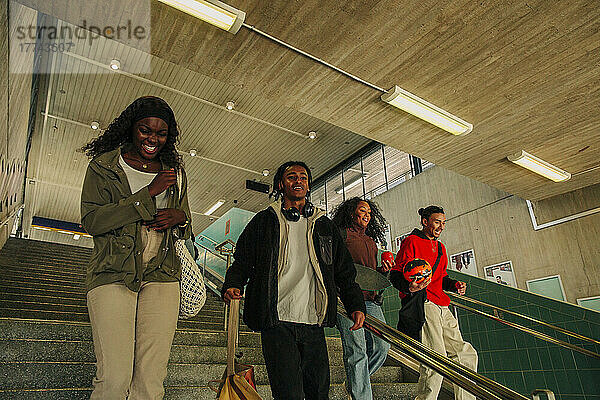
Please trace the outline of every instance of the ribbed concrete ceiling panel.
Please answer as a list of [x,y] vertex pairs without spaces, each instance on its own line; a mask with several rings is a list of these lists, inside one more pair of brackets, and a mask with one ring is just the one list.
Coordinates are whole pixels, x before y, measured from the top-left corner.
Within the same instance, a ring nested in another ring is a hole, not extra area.
[[[153,3],[152,13],[153,33],[162,39],[153,44],[153,54],[193,70],[210,72],[211,78],[243,86],[281,104],[392,146],[514,194],[533,200],[571,191],[600,181],[600,170],[578,174],[599,164],[594,149],[600,147],[600,115],[589,111],[600,107],[600,34],[597,28],[600,12],[598,2],[550,2],[541,0],[524,3],[507,0],[489,2],[443,1],[434,0],[399,2],[391,0],[372,2],[318,1],[290,2],[284,1],[234,0],[228,3],[245,11],[247,23],[385,89],[396,84],[474,124],[474,131],[466,137],[455,137],[379,101],[380,93],[318,64],[244,28],[233,36],[162,4]],[[509,163],[505,157],[523,149],[577,175],[567,182],[557,185]]]
[[[220,198],[228,201],[215,215],[221,215],[238,200],[238,206],[254,211],[266,204],[266,196],[243,189],[246,178],[270,183],[271,179],[241,169],[274,171],[280,163],[292,158],[307,161],[317,177],[374,139],[519,196],[537,200],[600,182],[600,170],[576,174],[598,165],[600,113],[591,111],[600,108],[600,7],[597,2],[501,1],[486,2],[418,0],[399,2],[391,0],[357,2],[308,0],[303,2],[246,0],[232,0],[227,3],[248,13],[245,22],[387,90],[396,84],[474,124],[473,133],[457,138],[378,100],[381,93],[243,28],[234,36],[153,0],[151,4],[151,48],[148,53],[102,37],[54,57],[46,66],[54,65],[48,112],[72,122],[49,121],[44,131],[37,122],[30,160],[44,162],[43,171],[27,170],[30,178],[68,186],[79,185],[85,170],[86,159],[73,151],[91,138],[94,132],[75,123],[87,124],[96,119],[104,129],[136,96],[155,95],[165,98],[174,109],[182,134],[179,149],[184,153],[195,147],[199,156],[240,167],[235,169],[200,158],[185,157],[191,182],[190,199],[194,211],[203,212]],[[505,156],[523,149],[575,174],[569,182],[555,184],[508,162]],[[72,215],[60,207],[71,207],[72,199],[61,202],[41,196],[36,206],[47,215]],[[306,135],[312,129],[319,133],[314,142],[286,130]],[[122,73],[107,68],[112,59],[120,60]],[[234,113],[223,108],[227,101],[235,101]],[[210,224],[208,217],[198,216],[196,224]],[[97,15],[108,15],[99,1]],[[39,100],[44,104],[48,93],[42,92]],[[69,15],[77,20],[75,9]]]
[[[36,132],[34,152],[44,166],[37,174],[30,172],[30,178],[36,181],[35,215],[79,222],[79,196],[87,162],[86,156],[76,150],[98,135],[88,125],[97,120],[103,130],[135,98],[145,95],[155,95],[164,98],[174,110],[181,134],[178,148],[183,155],[189,182],[189,196],[195,231],[200,231],[211,223],[210,217],[201,215],[219,199],[225,199],[227,203],[214,213],[216,218],[234,206],[256,211],[268,204],[268,195],[245,190],[245,179],[271,183],[272,176],[262,177],[261,171],[268,168],[273,174],[278,165],[290,159],[304,160],[313,168],[316,175],[321,174],[369,142],[366,138],[294,110],[230,84],[224,83],[153,56],[149,73],[132,75],[111,71],[105,67],[115,54],[126,55],[122,45],[101,39],[79,54],[58,53],[53,61],[47,60],[48,68],[52,65],[51,86],[48,113],[50,117],[43,133],[42,124]],[[309,140],[306,135],[312,130],[318,131],[318,140]],[[235,111],[229,111],[224,108],[227,101],[235,101]],[[199,157],[194,158],[188,155],[191,148],[196,149]],[[59,201],[59,195],[64,197],[64,202]]]

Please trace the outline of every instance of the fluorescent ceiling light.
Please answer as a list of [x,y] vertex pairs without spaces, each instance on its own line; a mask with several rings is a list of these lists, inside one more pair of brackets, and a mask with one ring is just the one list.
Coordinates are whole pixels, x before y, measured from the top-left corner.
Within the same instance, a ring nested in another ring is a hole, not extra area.
[[159,0],[159,1],[211,24],[234,34],[238,32],[245,18],[245,13],[217,0]]
[[555,182],[560,182],[568,180],[571,178],[571,174],[545,161],[522,150],[521,152],[507,157],[508,160],[545,177]]
[[473,126],[469,123],[428,102],[405,90],[396,85],[381,96],[381,100],[387,103],[403,110],[407,112],[455,135],[461,135],[466,134],[472,131]]
[[226,202],[224,201],[226,200],[219,200],[208,210],[203,214],[209,216]]
[[340,187],[335,190],[337,194],[342,194],[343,192],[348,190],[356,186],[362,182],[362,175],[360,175],[360,176],[354,179],[349,182],[345,186],[341,187]]

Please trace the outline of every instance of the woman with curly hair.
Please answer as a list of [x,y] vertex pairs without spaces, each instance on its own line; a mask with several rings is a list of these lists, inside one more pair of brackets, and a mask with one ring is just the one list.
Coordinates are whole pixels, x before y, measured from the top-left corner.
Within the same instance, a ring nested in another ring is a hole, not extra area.
[[[342,203],[334,211],[332,220],[339,228],[355,263],[374,269],[381,273],[386,273],[394,266],[390,263],[384,260],[381,266],[377,266],[377,256],[378,252],[376,242],[385,245],[385,230],[386,222],[375,203],[369,200],[354,197]],[[378,370],[385,362],[390,345],[386,342],[363,329],[351,331],[352,322],[338,314],[337,319],[337,324],[342,341],[344,366],[346,371],[347,382],[346,389],[351,399],[369,400],[373,398],[371,389],[370,376]],[[381,298],[375,291],[363,291],[367,313],[385,323],[385,319],[381,306]]]
[[93,237],[94,245],[86,276],[88,309],[92,330],[97,369],[91,399],[161,399],[164,394],[163,382],[166,375],[169,354],[177,323],[179,307],[179,280],[181,276],[180,262],[174,251],[174,240],[190,237],[190,212],[187,197],[187,184],[180,157],[175,147],[179,133],[173,111],[163,99],[148,96],[139,98],[129,105],[100,136],[84,146],[82,150],[91,158],[84,181],[81,198],[82,227]]

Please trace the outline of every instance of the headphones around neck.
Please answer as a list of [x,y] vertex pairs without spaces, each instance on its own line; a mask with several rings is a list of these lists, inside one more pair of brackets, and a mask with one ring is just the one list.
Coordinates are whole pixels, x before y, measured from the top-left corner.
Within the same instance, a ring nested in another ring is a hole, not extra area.
[[314,214],[315,210],[314,206],[311,202],[307,200],[303,209],[302,213],[295,207],[290,207],[289,209],[285,209],[282,202],[281,211],[285,218],[289,221],[296,222],[300,220],[301,216],[308,218]]

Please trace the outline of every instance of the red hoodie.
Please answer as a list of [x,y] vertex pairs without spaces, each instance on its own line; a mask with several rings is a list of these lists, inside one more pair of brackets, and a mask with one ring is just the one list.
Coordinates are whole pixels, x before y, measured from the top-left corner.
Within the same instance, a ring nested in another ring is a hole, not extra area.
[[[414,229],[412,233],[402,241],[401,245],[395,260],[395,264],[391,271],[398,271],[402,273],[405,264],[417,258],[426,260],[433,267],[436,261],[438,254],[438,241],[434,239],[430,239],[420,230]],[[445,247],[440,241],[442,252],[441,257],[438,265],[426,290],[428,300],[440,306],[447,306],[451,303],[448,295],[443,292],[443,290],[456,291],[456,281],[450,278],[447,274],[447,266],[448,260]],[[402,298],[408,291],[408,281],[404,280],[405,284],[405,293],[399,292]]]

